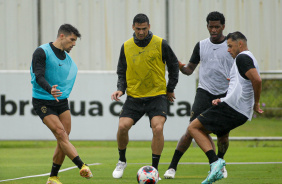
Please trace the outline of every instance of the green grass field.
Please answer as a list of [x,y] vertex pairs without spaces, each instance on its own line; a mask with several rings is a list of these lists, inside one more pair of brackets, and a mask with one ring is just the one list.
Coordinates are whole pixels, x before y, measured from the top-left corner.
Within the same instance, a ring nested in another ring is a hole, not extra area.
[[[127,157],[128,165],[122,179],[112,179],[112,172],[118,159],[117,144],[115,141],[72,141],[82,158],[87,164],[98,163],[102,165],[94,165],[90,166],[94,176],[91,180],[87,180],[79,176],[79,170],[76,168],[60,173],[61,181],[65,184],[69,183],[76,184],[92,183],[111,184],[115,183],[119,184],[136,183],[136,172],[142,166],[151,164],[151,155],[150,142],[136,141],[131,141],[128,146],[127,153]],[[247,183],[272,184],[282,183],[282,141],[231,141],[229,149],[225,157],[227,163],[228,177],[215,183],[245,184]],[[52,156],[56,142],[54,141],[0,141],[0,181],[15,178],[44,174],[50,172],[52,161]],[[177,142],[173,141],[166,141],[159,167],[159,172],[162,179],[159,183],[188,184],[201,183],[205,178],[209,169],[208,161],[204,153],[194,144],[182,158],[178,167],[176,178],[172,180],[167,180],[162,177],[167,168],[172,157]],[[253,121],[233,131],[230,136],[282,136],[281,129],[281,120],[270,119],[254,119]],[[33,184],[46,183],[48,176],[41,176],[17,180],[1,182],[11,184]],[[63,169],[75,166],[67,157],[61,169]],[[240,162],[244,163],[251,162],[281,162],[274,164],[235,164]],[[191,163],[203,162],[208,164],[191,164]]]

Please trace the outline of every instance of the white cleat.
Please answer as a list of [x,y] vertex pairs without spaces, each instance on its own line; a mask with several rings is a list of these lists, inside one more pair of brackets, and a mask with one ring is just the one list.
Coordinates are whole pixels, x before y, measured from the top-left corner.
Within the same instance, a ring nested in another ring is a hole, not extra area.
[[223,177],[226,178],[227,178],[228,174],[227,175],[227,171],[224,165],[222,169],[223,170],[221,170],[223,174]]
[[159,181],[162,180],[159,176],[159,180],[158,178]]
[[171,168],[167,170],[164,175],[165,179],[174,179],[176,171],[174,170],[176,169]]
[[116,167],[112,174],[113,178],[116,178],[117,179],[122,177],[123,175],[124,169],[125,169],[127,165],[126,162],[118,161],[118,164],[117,162]]

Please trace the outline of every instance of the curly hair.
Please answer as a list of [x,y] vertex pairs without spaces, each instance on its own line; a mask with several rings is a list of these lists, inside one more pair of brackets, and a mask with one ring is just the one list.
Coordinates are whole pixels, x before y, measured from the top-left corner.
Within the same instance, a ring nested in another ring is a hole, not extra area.
[[208,25],[209,23],[209,21],[220,21],[220,22],[223,26],[225,23],[225,18],[223,14],[219,12],[215,11],[211,12],[210,12],[207,17],[206,20]]

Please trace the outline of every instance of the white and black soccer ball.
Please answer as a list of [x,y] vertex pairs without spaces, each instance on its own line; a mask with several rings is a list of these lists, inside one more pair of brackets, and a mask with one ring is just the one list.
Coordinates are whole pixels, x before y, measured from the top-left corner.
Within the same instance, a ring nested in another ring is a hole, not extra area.
[[159,175],[158,170],[151,166],[144,166],[140,168],[137,173],[137,180],[139,184],[157,184],[159,179]]

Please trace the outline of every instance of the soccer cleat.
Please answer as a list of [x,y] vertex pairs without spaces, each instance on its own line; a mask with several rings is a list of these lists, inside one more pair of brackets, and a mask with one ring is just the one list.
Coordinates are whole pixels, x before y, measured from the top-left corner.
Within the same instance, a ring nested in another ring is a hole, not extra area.
[[159,180],[158,178],[159,181],[162,180],[159,176]]
[[164,177],[166,179],[174,179],[176,173],[175,169],[171,168],[169,169],[165,172]]
[[126,162],[118,161],[118,164],[117,162],[116,167],[112,174],[113,178],[116,178],[117,179],[122,177],[123,175],[124,169],[126,168],[127,164]]
[[219,159],[211,164],[210,163],[211,169],[208,176],[207,177],[202,183],[203,184],[211,184],[211,183],[221,179],[223,178],[222,168],[225,166],[225,162],[224,160],[219,158]]
[[93,176],[93,175],[90,169],[87,165],[83,164],[83,165],[80,170],[80,175],[85,178],[88,179],[92,178]]
[[63,184],[59,181],[59,177],[55,176],[50,176],[52,177],[49,177],[46,184]]
[[212,184],[212,182],[207,181],[207,177],[201,184]]
[[225,166],[223,166],[222,170],[221,170],[223,174],[223,178],[227,178],[228,174],[227,175],[227,171]]

